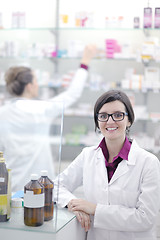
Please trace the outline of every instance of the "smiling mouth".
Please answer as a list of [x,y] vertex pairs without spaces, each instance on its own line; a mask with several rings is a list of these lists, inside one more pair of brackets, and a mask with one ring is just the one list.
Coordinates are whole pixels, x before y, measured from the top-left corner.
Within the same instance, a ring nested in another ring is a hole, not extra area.
[[118,129],[117,127],[113,128],[106,128],[107,131],[112,131]]

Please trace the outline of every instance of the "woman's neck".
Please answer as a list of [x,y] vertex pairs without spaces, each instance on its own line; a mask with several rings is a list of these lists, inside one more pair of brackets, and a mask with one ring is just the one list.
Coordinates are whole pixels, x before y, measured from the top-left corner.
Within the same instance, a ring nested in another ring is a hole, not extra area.
[[27,93],[24,93],[22,94],[18,97],[28,99],[32,99],[32,98],[31,94]]
[[111,162],[112,162],[113,158],[118,155],[118,154],[123,146],[125,141],[125,137],[124,139],[110,140],[106,139],[108,140],[105,139],[107,148],[108,149],[109,157],[108,161]]

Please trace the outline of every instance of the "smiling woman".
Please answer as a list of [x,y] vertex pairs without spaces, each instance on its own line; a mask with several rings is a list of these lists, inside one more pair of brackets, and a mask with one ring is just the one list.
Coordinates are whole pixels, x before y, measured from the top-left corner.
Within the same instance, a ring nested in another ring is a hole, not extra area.
[[[98,123],[98,127],[105,138],[105,141],[108,147],[108,150],[111,146],[111,150],[109,156],[109,160],[112,162],[113,157],[118,154],[122,147],[124,143],[125,139],[125,132],[127,127],[129,128],[131,124],[128,119],[128,114],[129,113],[125,114],[126,108],[125,110],[125,106],[121,101],[118,100],[114,101],[105,103],[99,111],[99,114],[106,112],[108,115],[108,118],[106,121],[100,121],[98,117],[97,119]],[[114,146],[114,153],[112,149],[113,148],[112,143],[113,145],[113,140],[114,138],[114,143],[116,146],[116,150]],[[114,116],[116,116],[116,119],[113,117]],[[110,112],[112,114],[108,114]],[[109,117],[109,116],[113,116],[111,117]],[[112,140],[112,142],[109,141]]]
[[[87,236],[87,240],[108,240],[112,239],[117,240],[121,239],[126,240],[135,240],[139,239],[148,240],[156,240],[155,226],[160,204],[160,164],[157,157],[138,146],[135,140],[131,140],[128,135],[130,128],[134,121],[134,112],[130,101],[128,97],[124,92],[117,90],[111,90],[99,97],[95,104],[94,111],[95,130],[99,129],[104,137],[101,141],[98,146],[86,147],[68,167],[60,175],[55,181],[55,186],[59,187],[59,198],[57,203],[62,207],[68,206],[69,211],[74,212],[82,227],[88,232]],[[83,185],[85,199],[77,199],[72,192],[77,188]]]

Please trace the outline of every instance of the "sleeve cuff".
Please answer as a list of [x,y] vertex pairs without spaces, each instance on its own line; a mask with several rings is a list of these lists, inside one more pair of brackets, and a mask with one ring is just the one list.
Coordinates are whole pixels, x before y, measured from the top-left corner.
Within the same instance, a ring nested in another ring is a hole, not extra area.
[[88,66],[84,64],[82,64],[81,63],[80,68],[82,68],[86,70],[88,70]]

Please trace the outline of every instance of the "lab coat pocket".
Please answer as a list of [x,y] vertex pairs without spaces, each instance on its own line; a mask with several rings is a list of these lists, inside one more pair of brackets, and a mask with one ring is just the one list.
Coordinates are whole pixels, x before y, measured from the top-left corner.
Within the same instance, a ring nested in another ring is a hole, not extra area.
[[127,207],[136,207],[136,206],[140,192],[136,191],[129,191],[121,190],[121,195],[120,200],[121,198],[121,204]]

